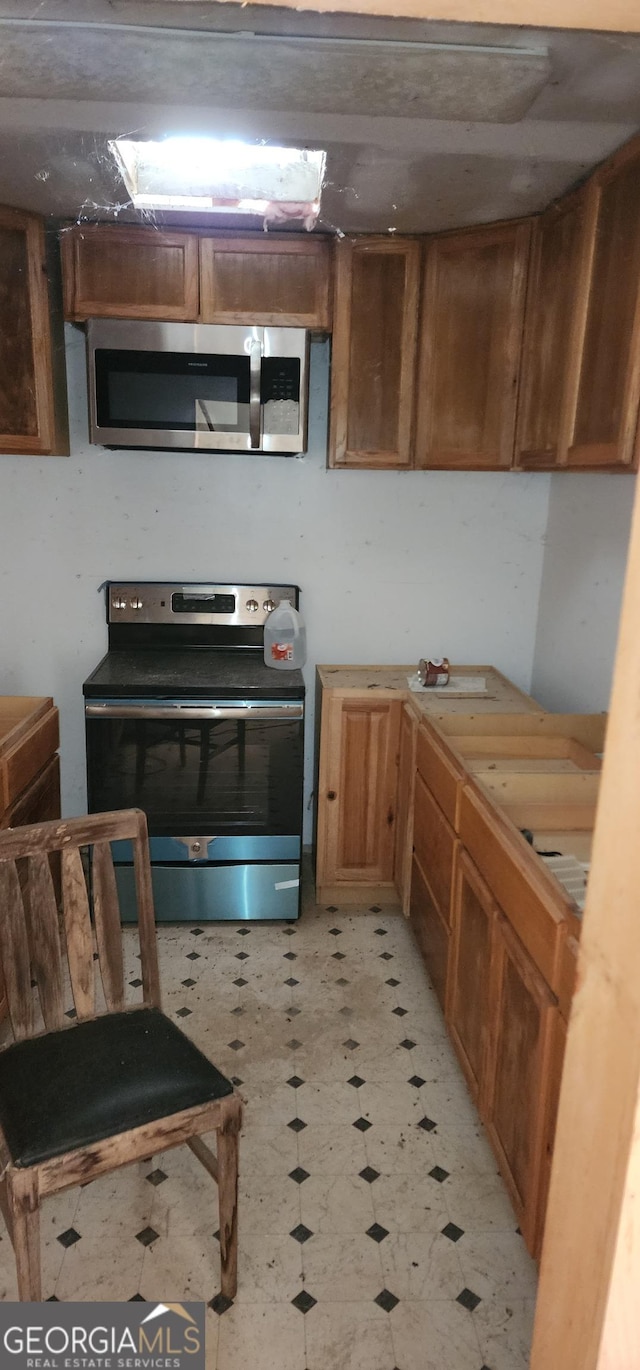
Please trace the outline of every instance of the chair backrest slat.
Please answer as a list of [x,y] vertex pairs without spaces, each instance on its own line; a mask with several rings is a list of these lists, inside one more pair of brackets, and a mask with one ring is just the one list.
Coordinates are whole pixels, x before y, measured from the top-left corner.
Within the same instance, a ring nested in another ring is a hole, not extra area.
[[34,1012],[31,982],[31,967],[26,918],[16,863],[11,860],[0,864],[0,950],[10,1018],[14,1036],[18,1040],[32,1035],[34,1030]]
[[93,941],[88,896],[81,856],[78,847],[66,847],[62,852],[62,884],[64,917],[66,933],[68,961],[72,992],[78,1019],[82,1020],[95,1016],[95,991],[93,957]]
[[[141,810],[127,810],[6,829],[0,832],[0,962],[4,975],[14,1038],[23,1038],[41,1030],[32,980],[35,976],[46,1031],[70,1027],[69,983],[78,1021],[91,1020],[102,1007],[102,996],[95,991],[99,966],[107,1012],[117,1012],[128,1006],[117,882],[110,843],[130,840],[133,847],[143,1001],[160,1008],[160,986],[146,817]],[[59,914],[56,884],[59,856],[62,893],[62,919]],[[85,850],[91,862],[92,880],[84,873],[90,866],[82,860]]]
[[144,1003],[160,1008],[161,1004],[161,996],[150,863],[148,832],[145,815],[140,812],[137,839],[134,843],[134,866],[143,988]]
[[28,897],[25,901],[32,970],[36,979],[44,1023],[48,1030],[56,1030],[65,1026],[64,1013],[64,981],[56,899],[49,861],[46,853],[41,851],[30,854],[28,861]]
[[96,936],[101,975],[107,1008],[113,1011],[122,1010],[125,1001],[124,984],[124,966],[119,905],[115,874],[110,844],[106,842],[98,842],[94,845],[92,870],[93,884],[93,902]]

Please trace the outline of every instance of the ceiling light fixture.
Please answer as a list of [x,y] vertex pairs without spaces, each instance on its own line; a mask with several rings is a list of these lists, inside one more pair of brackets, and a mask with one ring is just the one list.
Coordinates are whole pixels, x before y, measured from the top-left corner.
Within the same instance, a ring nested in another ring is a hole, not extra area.
[[174,210],[259,215],[268,223],[300,219],[309,230],[318,219],[326,159],[325,151],[281,147],[230,140],[179,136],[156,141],[119,138],[108,142],[134,206],[149,210]]

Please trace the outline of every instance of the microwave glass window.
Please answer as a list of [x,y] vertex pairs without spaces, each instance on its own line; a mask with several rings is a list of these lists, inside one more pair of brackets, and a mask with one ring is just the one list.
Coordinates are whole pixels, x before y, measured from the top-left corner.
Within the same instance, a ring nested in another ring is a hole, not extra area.
[[168,431],[249,432],[249,359],[244,357],[212,356],[96,350],[96,393],[98,426],[108,428]]

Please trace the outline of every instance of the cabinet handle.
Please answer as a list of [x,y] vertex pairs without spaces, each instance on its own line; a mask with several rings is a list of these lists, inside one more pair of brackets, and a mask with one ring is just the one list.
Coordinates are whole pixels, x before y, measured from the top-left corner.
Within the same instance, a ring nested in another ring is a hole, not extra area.
[[337,796],[336,792],[332,790],[327,792],[327,799],[331,801],[335,800]]

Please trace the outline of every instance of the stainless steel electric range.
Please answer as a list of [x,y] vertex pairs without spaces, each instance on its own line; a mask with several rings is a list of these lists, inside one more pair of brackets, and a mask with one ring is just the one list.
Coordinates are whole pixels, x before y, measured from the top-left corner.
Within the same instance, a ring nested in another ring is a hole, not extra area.
[[[304,683],[300,670],[278,671],[263,664],[263,630],[266,617],[282,598],[298,605],[299,587],[280,585],[109,583],[107,587],[108,653],[83,685],[85,701],[88,802],[91,813],[133,806],[143,808],[148,818],[156,915],[161,920],[296,919],[299,913],[303,780]],[[128,843],[120,843],[113,852],[124,920],[134,918],[132,858]]]

